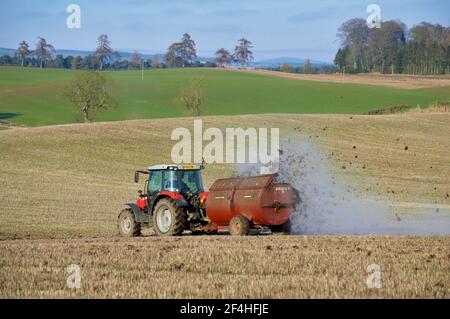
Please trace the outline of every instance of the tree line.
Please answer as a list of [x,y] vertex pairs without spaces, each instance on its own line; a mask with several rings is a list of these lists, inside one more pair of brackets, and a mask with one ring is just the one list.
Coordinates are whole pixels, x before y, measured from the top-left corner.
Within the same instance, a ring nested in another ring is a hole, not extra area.
[[94,53],[86,56],[64,56],[60,54],[55,55],[55,49],[53,45],[49,44],[45,38],[39,37],[34,50],[30,50],[30,46],[26,41],[22,41],[15,52],[14,56],[5,55],[0,58],[0,65],[14,65],[43,68],[48,67],[56,68],[90,70],[119,70],[161,68],[186,67],[210,67],[225,66],[234,63],[245,66],[253,59],[252,44],[249,40],[243,38],[239,40],[232,54],[224,48],[217,50],[213,62],[201,62],[197,60],[197,54],[195,42],[187,32],[182,37],[181,41],[173,43],[169,46],[161,62],[157,54],[151,58],[146,60],[136,51],[132,54],[130,59],[125,59],[121,57],[119,53],[112,48],[111,42],[106,34],[100,35],[97,40],[97,47]]
[[288,73],[307,74],[329,74],[337,72],[335,66],[331,65],[325,65],[315,66],[312,64],[310,59],[305,59],[303,66],[293,66],[286,62],[281,65],[282,66],[276,67],[271,67],[267,68],[268,70]]
[[[381,28],[369,28],[364,19],[354,18],[345,22],[339,27],[337,35],[341,43],[334,60],[335,67],[313,67],[306,59],[304,67],[293,67],[287,64],[271,69],[281,71],[295,73],[329,73],[337,71],[344,73],[356,73],[373,72],[399,74],[450,74],[450,27],[423,22],[408,29],[404,23],[398,20],[392,20],[381,22]],[[174,42],[168,47],[162,62],[157,55],[146,60],[136,51],[132,54],[131,59],[123,59],[118,52],[112,49],[111,42],[106,34],[100,35],[97,40],[97,47],[94,53],[85,57],[56,55],[54,47],[40,36],[33,51],[25,40],[20,43],[13,57],[6,55],[0,57],[0,65],[16,65],[42,68],[46,67],[89,70],[118,70],[183,67],[223,67],[235,64],[245,67],[253,59],[252,42],[244,38],[239,39],[237,44],[232,52],[224,48],[220,48],[215,52],[213,61],[203,63],[197,60],[196,42],[186,32],[182,37],[180,42]]]
[[[179,42],[172,43],[168,48],[165,55],[165,62],[168,67],[178,67],[195,66],[195,58],[197,58],[196,44],[189,34],[185,33],[182,37],[181,41]],[[221,48],[216,51],[214,55],[214,65],[222,67],[236,63],[243,67],[247,66],[249,62],[253,60],[253,53],[251,50],[253,46],[252,42],[244,38],[240,38],[236,46],[233,53],[224,48]]]
[[364,19],[354,18],[343,23],[338,30],[337,35],[341,44],[334,61],[336,66],[340,72],[349,73],[378,72],[384,74],[390,73],[394,74],[433,75],[450,73],[450,27],[445,27],[439,24],[434,24],[423,22],[408,29],[404,23],[398,20],[392,20],[381,22],[381,27],[370,29]]

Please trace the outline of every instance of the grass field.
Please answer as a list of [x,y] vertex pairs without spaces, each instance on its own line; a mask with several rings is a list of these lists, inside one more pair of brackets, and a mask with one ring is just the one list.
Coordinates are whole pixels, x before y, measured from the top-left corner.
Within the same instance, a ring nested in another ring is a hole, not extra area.
[[[299,81],[266,75],[210,69],[169,69],[146,71],[142,81],[140,71],[107,72],[114,80],[113,94],[117,102],[116,107],[99,115],[97,121],[105,121],[175,117],[186,115],[185,111],[179,104],[177,99],[181,89],[188,84],[192,77],[204,78],[205,102],[205,111],[207,115],[226,115],[247,114],[278,113],[311,114],[331,113],[340,114],[361,114],[371,110],[393,105],[405,104],[414,107],[418,105],[427,106],[434,100],[450,100],[450,87],[405,90],[398,88],[353,84],[329,83],[300,80]],[[13,67],[0,67],[0,119],[28,126],[38,126],[71,123],[79,121],[80,117],[63,96],[64,86],[76,72],[67,70],[45,69],[25,69]]]

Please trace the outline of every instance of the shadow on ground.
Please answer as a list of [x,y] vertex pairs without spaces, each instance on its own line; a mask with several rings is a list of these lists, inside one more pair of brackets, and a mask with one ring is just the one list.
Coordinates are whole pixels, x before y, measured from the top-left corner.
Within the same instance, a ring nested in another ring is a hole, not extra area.
[[0,127],[6,127],[6,128],[10,127],[17,126],[16,124],[9,121],[8,120],[16,117],[21,115],[23,114],[13,113],[0,113]]
[[0,113],[0,120],[7,120],[21,115],[22,114],[14,113]]

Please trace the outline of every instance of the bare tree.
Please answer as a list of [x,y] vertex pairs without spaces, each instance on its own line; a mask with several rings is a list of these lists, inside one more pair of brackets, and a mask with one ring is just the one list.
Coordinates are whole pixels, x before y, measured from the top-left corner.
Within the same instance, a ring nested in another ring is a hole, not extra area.
[[35,54],[40,62],[40,68],[43,68],[44,64],[44,62],[48,62],[52,60],[54,51],[54,47],[52,45],[48,44],[44,38],[40,37],[38,37],[38,41],[36,47],[36,48],[33,53]]
[[200,116],[203,112],[203,104],[204,100],[203,95],[203,83],[202,79],[196,78],[192,78],[189,87],[181,90],[180,97],[180,102],[186,109],[189,112],[194,116]]
[[408,31],[405,24],[398,20],[382,21],[381,28],[369,29],[363,19],[351,19],[341,25],[338,31],[342,46],[336,54],[335,63],[341,71],[349,70],[351,72],[371,72],[376,71],[383,73],[436,74],[450,73],[450,27],[424,22],[414,26]]
[[310,73],[312,68],[312,64],[310,59],[308,58],[304,60],[304,63],[303,67],[304,73]]
[[293,70],[292,66],[291,66],[286,62],[284,63],[283,63],[280,69],[282,72],[291,73],[293,72]]
[[105,63],[112,59],[112,58],[117,57],[117,58],[120,56],[118,52],[113,50],[111,47],[111,43],[106,34],[103,34],[98,37],[98,45],[95,53],[95,57],[100,61],[100,70],[102,70]]
[[364,19],[356,18],[349,20],[342,24],[338,30],[337,36],[341,41],[341,45],[351,47],[353,52],[353,65],[354,69],[359,71],[363,71],[367,70],[367,66],[365,52],[365,48],[368,44],[369,30],[367,23]]
[[194,41],[193,41],[188,33],[185,33],[183,36],[181,41],[179,45],[179,54],[182,60],[182,66],[184,67],[189,64],[193,62],[193,60],[197,57],[196,52],[196,45]]
[[405,62],[408,72],[414,74],[435,74],[450,73],[450,27],[445,27],[438,24],[434,24],[423,22],[411,28],[410,32],[410,40],[407,46],[405,56]]
[[15,55],[21,60],[21,64],[22,68],[24,66],[24,62],[25,60],[31,52],[29,49],[29,45],[24,41],[22,41],[19,45],[18,49],[16,50]]
[[334,62],[338,69],[343,73],[345,73],[346,59],[346,57],[348,53],[348,47],[344,47],[346,48],[339,48],[334,60]]
[[233,54],[234,59],[238,62],[243,66],[247,65],[249,61],[253,59],[253,53],[250,49],[253,47],[251,42],[245,38],[241,38],[238,44],[235,49],[234,56]]
[[136,51],[134,51],[131,57],[131,62],[130,60],[131,65],[135,68],[141,67],[143,62],[141,55]]
[[181,44],[179,43],[174,43],[169,46],[169,47],[166,52],[165,57],[165,61],[168,67],[179,67],[183,65],[183,62],[181,56]]
[[71,69],[75,70],[78,69],[79,65],[80,64],[82,60],[81,56],[75,56],[71,61]]
[[182,38],[181,42],[172,43],[169,47],[166,52],[165,59],[167,66],[172,67],[184,67],[192,63],[197,56],[196,54],[195,43],[191,38],[189,34],[185,33]]
[[151,64],[152,68],[159,68],[160,66],[160,61],[157,55],[155,55],[152,57]]
[[220,49],[215,52],[215,58],[214,60],[219,66],[223,67],[226,65],[230,64],[232,61],[232,56],[229,51],[223,48]]
[[114,102],[109,92],[110,90],[110,79],[104,74],[93,71],[85,72],[74,77],[67,86],[65,91],[65,95],[76,108],[79,111],[83,114],[85,122],[92,122],[95,118],[98,112],[114,105]]
[[381,23],[381,28],[372,29],[369,35],[368,50],[368,57],[371,65],[379,67],[379,73],[385,73],[390,69],[393,74],[394,72],[398,50],[406,43],[405,34],[406,26],[402,23],[395,21],[387,21]]

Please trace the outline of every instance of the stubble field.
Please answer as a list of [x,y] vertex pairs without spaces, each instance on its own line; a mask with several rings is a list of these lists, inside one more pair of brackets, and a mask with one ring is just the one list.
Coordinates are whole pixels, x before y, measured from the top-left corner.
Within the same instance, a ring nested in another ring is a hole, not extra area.
[[[0,273],[0,296],[10,298],[177,298],[418,298],[450,298],[450,237],[395,237],[291,236],[262,236],[246,238],[233,238],[226,236],[176,238],[147,237],[136,239],[104,238],[100,239],[4,241],[0,243],[2,254]],[[81,289],[73,290],[66,288],[66,280],[69,275],[65,269],[72,264],[77,264],[81,271]],[[380,288],[369,289],[367,283],[369,276],[367,268],[374,264],[380,266]]]
[[[192,118],[160,120],[143,120],[86,125],[82,124],[25,129],[15,128],[0,132],[0,219],[0,296],[5,298],[26,297],[70,297],[79,298],[126,297],[225,298],[392,297],[450,297],[450,241],[448,236],[259,236],[244,238],[186,236],[166,239],[155,237],[148,231],[142,239],[124,239],[117,237],[116,222],[118,214],[124,203],[134,199],[141,186],[132,182],[133,170],[151,164],[169,162],[170,150],[173,145],[169,135],[174,127],[192,127]],[[426,211],[448,223],[450,200],[450,114],[402,114],[385,116],[260,115],[225,117],[203,117],[204,127],[281,127],[282,138],[311,141],[328,158],[333,175],[356,188],[366,197],[384,201],[392,208],[392,222],[401,228],[403,217]],[[71,290],[66,287],[66,266],[77,263],[81,268],[82,290]],[[233,167],[229,165],[209,165],[204,174],[207,187],[216,178],[233,174]],[[372,264],[381,266],[382,289],[367,289],[367,267]]]

